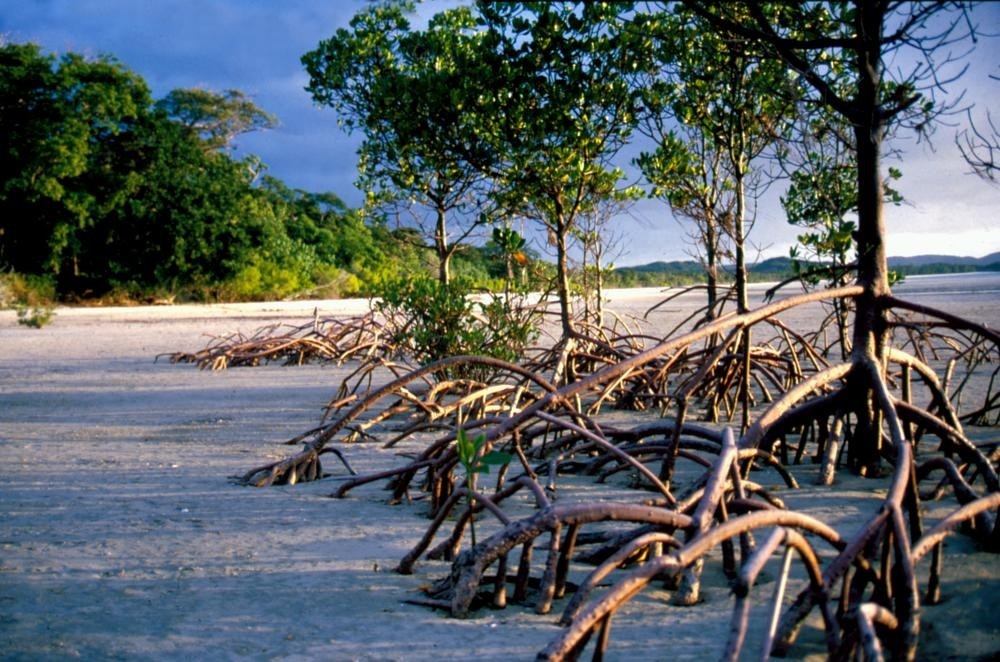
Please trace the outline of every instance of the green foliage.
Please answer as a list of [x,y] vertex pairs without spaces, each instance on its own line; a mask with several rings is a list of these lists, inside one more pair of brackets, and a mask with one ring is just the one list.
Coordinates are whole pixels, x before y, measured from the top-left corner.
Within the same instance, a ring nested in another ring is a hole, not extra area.
[[464,429],[459,429],[456,441],[457,452],[459,460],[465,471],[467,476],[471,478],[475,474],[489,474],[491,466],[502,465],[511,461],[512,457],[509,453],[494,450],[484,454],[480,453],[486,443],[486,435],[481,433],[473,439],[469,439]]
[[572,332],[569,242],[580,217],[612,202],[633,199],[639,191],[622,185],[623,172],[612,160],[630,139],[639,108],[638,95],[629,77],[642,61],[627,30],[620,29],[622,8],[612,3],[479,3],[478,8],[490,48],[482,52],[491,85],[482,86],[475,98],[476,135],[489,149],[492,175],[496,186],[495,200],[507,213],[536,221],[549,236],[556,253],[556,293],[559,299],[563,336]]
[[516,231],[508,227],[497,227],[493,229],[492,236],[494,242],[501,250],[504,256],[508,256],[514,259],[520,252],[522,255],[526,244],[526,239]]
[[445,285],[425,277],[385,282],[380,291],[380,300],[376,302],[375,309],[389,320],[395,335],[393,339],[396,345],[404,346],[420,364],[426,364],[445,357],[469,353],[471,342],[468,323],[472,318],[472,302],[466,297],[468,291],[456,284]]
[[[797,157],[787,151],[782,155],[790,171],[788,189],[780,199],[789,223],[808,230],[797,236],[799,244],[789,249],[796,275],[814,285],[826,281],[833,287],[848,282],[856,255],[856,241],[858,202],[856,151],[851,142],[844,138],[851,133],[841,120],[832,116],[812,117],[808,130],[801,131],[800,153]],[[890,184],[903,176],[897,168],[889,168],[888,176],[883,182],[883,202],[899,205],[904,199]],[[890,284],[898,282],[899,275],[889,272]]]
[[[878,294],[888,291],[892,277],[887,267],[886,240],[882,214],[886,191],[881,161],[884,140],[891,139],[898,128],[911,127],[923,135],[955,105],[942,102],[945,85],[959,77],[942,73],[953,60],[943,55],[955,44],[970,38],[975,42],[977,29],[968,19],[968,7],[962,4],[870,3],[857,1],[846,3],[779,3],[756,6],[749,20],[735,15],[732,3],[685,3],[710,20],[713,27],[722,33],[755,36],[773,58],[779,58],[795,73],[792,77],[803,91],[801,105],[820,126],[842,131],[838,139],[853,151],[856,194],[856,281]],[[854,337],[879,338],[877,319],[884,311],[865,311],[855,317]],[[889,61],[913,60],[910,67],[887,66]],[[825,118],[836,117],[835,123]]]
[[95,289],[104,289],[128,281],[147,287],[166,285],[172,288],[200,289],[207,294],[220,283],[232,278],[255,262],[255,253],[262,244],[274,239],[274,217],[266,202],[249,187],[243,166],[224,155],[205,151],[184,129],[164,119],[161,115],[153,115],[121,143],[121,153],[129,158],[129,166],[138,180],[129,202],[108,213],[89,235],[88,253],[79,273]]
[[857,202],[854,166],[850,163],[836,163],[823,158],[815,151],[807,155],[808,168],[801,168],[792,173],[789,189],[781,199],[790,223],[812,229],[798,236],[798,241],[806,253],[805,259],[812,263],[818,260],[830,266],[825,272],[804,268],[798,246],[793,246],[789,252],[797,271],[814,285],[825,277],[838,282],[846,278],[846,267],[852,260],[854,249],[853,233],[857,230],[855,221],[848,216],[856,210]]
[[31,328],[39,329],[51,322],[55,315],[52,308],[47,306],[39,307],[17,306],[17,313],[18,323]]
[[405,231],[391,232],[382,223],[366,224],[364,213],[350,209],[333,193],[316,193],[290,189],[274,178],[264,177],[262,186],[269,194],[272,204],[282,208],[280,214],[284,221],[285,231],[291,239],[314,252],[315,265],[308,279],[314,283],[308,293],[315,295],[344,296],[373,295],[384,281],[394,279],[398,273],[412,273],[423,271],[419,255]]
[[[475,489],[475,474],[489,474],[491,466],[501,466],[510,462],[513,457],[508,453],[495,450],[485,453],[481,453],[486,444],[486,436],[482,432],[473,439],[469,439],[464,429],[459,428],[456,439],[456,448],[459,462],[464,469],[466,485],[468,492],[468,504],[471,509],[473,501],[472,493]],[[470,523],[471,542],[474,547],[476,544],[475,521],[472,516]]]
[[50,277],[44,276],[27,275],[12,272],[0,274],[0,309],[6,309],[21,305],[33,306],[50,305],[55,299],[56,290],[54,280]]
[[534,308],[527,304],[525,295],[508,293],[500,294],[490,293],[477,303],[479,314],[477,321],[478,329],[475,336],[475,344],[482,348],[477,352],[515,363],[521,360],[524,349],[538,338],[539,315]]
[[357,275],[329,265],[320,265],[314,274],[314,287],[306,292],[297,294],[308,296],[309,298],[334,299],[357,297],[365,295],[365,286]]
[[[635,161],[651,185],[651,195],[667,200],[676,215],[694,223],[694,246],[704,257],[709,307],[715,306],[719,264],[731,248],[735,265],[738,308],[746,308],[748,208],[746,198],[755,181],[766,174],[751,168],[762,155],[785,136],[794,113],[795,88],[783,63],[765,56],[753,41],[718,33],[688,5],[658,14],[640,15],[635,19],[637,28],[657,35],[655,57],[663,68],[642,86],[645,131],[654,139],[654,148],[639,155]],[[725,8],[737,20],[747,20],[746,7],[732,3]]]
[[33,328],[41,328],[50,322],[55,315],[52,305],[54,299],[55,287],[51,279],[31,276],[25,276],[14,273],[0,274],[0,309],[15,309],[19,324]]
[[525,268],[529,261],[526,251],[526,239],[510,227],[494,227],[492,234],[492,241],[497,250],[499,259],[503,265],[503,274],[506,292],[516,285],[515,276],[515,270],[520,271],[523,284],[525,273]]
[[103,179],[116,181],[112,186],[97,186],[92,175],[100,170],[107,155],[104,148],[132,126],[150,102],[149,90],[142,79],[111,58],[88,60],[72,52],[59,58],[43,54],[36,45],[4,43],[0,48],[0,150],[0,263],[21,272],[74,275],[84,249],[82,234],[99,222],[106,210],[127,201],[129,180],[116,171]]
[[149,292],[195,300],[283,298],[322,286],[354,295],[366,287],[358,276],[346,277],[342,271],[378,270],[385,261],[369,228],[333,195],[289,191],[272,180],[262,187],[256,183],[263,165],[254,157],[238,160],[219,150],[244,131],[272,126],[275,120],[234,89],[220,95],[202,90],[176,90],[155,105],[143,80],[112,58],[89,60],[71,53],[58,58],[43,54],[37,46],[5,43],[0,46],[0,257],[0,266],[23,274],[48,276],[61,297],[147,296]]
[[364,138],[359,153],[359,185],[367,194],[366,207],[370,212],[398,206],[412,211],[418,228],[435,251],[440,281],[450,280],[450,262],[458,246],[490,218],[483,212],[485,193],[483,168],[470,162],[471,151],[487,153],[475,146],[480,140],[470,121],[470,101],[479,91],[481,79],[474,78],[481,35],[476,31],[472,12],[467,6],[436,13],[424,31],[411,30],[407,17],[412,8],[410,3],[390,2],[368,5],[352,19],[350,29],[342,29],[301,58],[310,76],[309,90],[317,102],[333,106],[347,130],[361,132]]
[[[521,297],[497,295],[471,296],[468,285],[458,280],[446,285],[425,276],[384,282],[380,290],[380,299],[374,303],[374,310],[385,317],[394,343],[412,356],[419,364],[424,365],[446,357],[461,355],[478,355],[498,358],[513,362],[519,359],[527,345],[537,338],[538,314]],[[463,368],[462,377],[487,378],[480,368]],[[460,376],[448,372],[447,376]]]
[[[277,121],[239,91],[175,90],[155,103],[144,80],[113,58],[46,54],[36,45],[0,42],[0,268],[51,278],[60,297],[171,295],[195,299],[374,294],[404,274],[425,273],[436,265],[441,283],[452,277],[512,293],[527,287],[556,290],[567,330],[572,276],[591,275],[593,264],[573,272],[567,257],[584,236],[580,219],[636,197],[637,188],[624,187],[615,160],[643,116],[657,147],[637,160],[654,193],[683,215],[711,218],[699,240],[713,247],[705,263],[742,262],[743,178],[753,176],[749,161],[787,131],[788,104],[811,86],[810,133],[835,132],[839,143],[880,140],[884,129],[905,120],[922,127],[937,111],[912,80],[890,81],[893,71],[857,70],[856,37],[872,38],[851,3],[768,4],[686,3],[660,13],[626,3],[483,3],[436,12],[422,30],[410,27],[414,2],[391,0],[364,6],[351,22],[302,58],[314,100],[334,107],[343,125],[362,136],[358,179],[369,199],[364,210],[349,210],[335,195],[290,189],[268,176],[256,156],[237,161],[226,148],[243,132],[274,127]],[[872,174],[849,181],[852,166],[819,154],[791,178],[787,207],[792,221],[802,226],[802,259],[848,264],[855,233],[868,248],[883,246],[869,235],[876,202],[901,200],[888,186],[881,201]],[[536,222],[555,248],[555,265],[532,259],[522,236],[498,226],[483,249],[473,247],[482,226],[514,217]],[[767,17],[798,55],[791,67],[779,62],[743,29]],[[486,330],[510,310],[510,297],[471,311]],[[607,286],[651,283],[649,274],[620,270],[607,273]],[[811,111],[824,105],[845,120],[840,125]],[[405,215],[410,227],[389,229],[385,219]],[[920,30],[936,11],[914,13]],[[734,253],[720,240],[720,232],[733,236]],[[890,11],[904,18],[909,11],[905,3]],[[878,130],[859,130],[875,117]]]
[[165,112],[168,117],[186,128],[198,139],[205,149],[220,149],[229,147],[236,136],[250,131],[274,128],[278,123],[276,118],[258,107],[241,91],[231,89],[219,94],[208,89],[175,89],[156,103],[156,108]]

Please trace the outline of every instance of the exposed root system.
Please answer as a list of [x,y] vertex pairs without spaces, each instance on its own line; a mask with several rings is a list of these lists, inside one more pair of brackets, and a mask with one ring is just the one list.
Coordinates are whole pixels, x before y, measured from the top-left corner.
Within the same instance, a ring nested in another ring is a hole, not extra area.
[[[656,339],[616,324],[615,331],[581,324],[573,335],[516,363],[463,355],[412,368],[399,356],[369,351],[330,403],[322,425],[290,441],[303,447],[288,458],[246,471],[240,482],[261,486],[322,478],[321,454],[346,450],[349,443],[407,444],[407,456],[397,467],[344,479],[333,496],[342,497],[363,484],[384,481],[394,502],[423,496],[431,523],[397,569],[408,574],[422,558],[451,560],[453,568],[419,602],[461,617],[484,605],[531,604],[538,614],[549,613],[562,598],[561,634],[538,655],[543,659],[573,659],[589,648],[597,660],[613,645],[610,626],[616,614],[654,583],[665,585],[675,605],[699,605],[704,573],[721,571],[734,589],[732,620],[724,657],[735,660],[746,646],[751,611],[766,609],[763,655],[791,653],[805,619],[818,613],[829,657],[915,658],[920,632],[920,604],[941,600],[942,539],[959,527],[987,550],[1000,551],[998,444],[976,445],[965,433],[962,425],[998,422],[1000,399],[995,383],[1000,359],[1000,336],[986,327],[886,296],[880,302],[889,323],[890,348],[878,357],[863,349],[836,352],[818,342],[819,334],[796,334],[779,316],[790,308],[835,300],[847,303],[864,292],[859,285],[792,296],[744,314],[689,318],[693,327]],[[879,508],[849,536],[807,514],[789,509],[769,485],[798,487],[790,467],[806,462],[819,464],[818,481],[829,486],[846,469],[879,481],[886,491]],[[467,483],[456,442],[459,430],[482,437],[481,455],[500,450],[510,459],[485,486]],[[614,483],[615,499],[579,500],[561,498],[584,480]],[[661,412],[630,426],[605,420],[611,407]],[[954,511],[928,528],[925,504],[953,497]],[[477,518],[489,520],[492,533],[472,546],[464,544]],[[775,579],[770,599],[757,595],[764,570]],[[927,587],[921,593],[919,567],[928,556]],[[226,362],[252,354],[231,344]],[[984,398],[970,403],[973,383]]]
[[262,326],[248,336],[238,332],[215,338],[203,349],[196,352],[178,352],[167,355],[171,363],[193,363],[203,369],[220,370],[232,367],[253,367],[277,361],[285,365],[301,365],[312,362],[341,362],[354,358],[370,357],[385,352],[382,326],[372,314],[348,318],[320,318],[317,314],[311,323],[298,326],[275,324]]

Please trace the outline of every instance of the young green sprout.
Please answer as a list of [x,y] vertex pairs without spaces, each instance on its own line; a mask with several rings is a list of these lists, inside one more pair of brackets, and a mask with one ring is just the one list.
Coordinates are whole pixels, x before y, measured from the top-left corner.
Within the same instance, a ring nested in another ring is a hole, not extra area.
[[[503,465],[509,462],[512,457],[509,453],[493,450],[482,455],[481,452],[486,443],[486,435],[481,433],[471,440],[463,429],[459,428],[456,440],[458,458],[465,472],[468,504],[471,513],[474,499],[473,494],[475,486],[475,474],[488,474],[492,465]],[[470,514],[470,529],[472,546],[476,546],[475,519],[474,514]]]

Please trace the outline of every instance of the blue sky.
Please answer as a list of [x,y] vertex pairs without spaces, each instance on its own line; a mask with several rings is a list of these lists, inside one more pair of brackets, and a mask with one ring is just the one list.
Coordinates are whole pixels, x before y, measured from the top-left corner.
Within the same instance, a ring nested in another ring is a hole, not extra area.
[[[280,128],[239,138],[239,150],[259,155],[273,174],[297,189],[334,192],[349,204],[359,205],[363,196],[354,188],[357,139],[342,132],[331,109],[315,107],[304,88],[309,81],[298,59],[346,23],[363,5],[361,1],[336,0],[0,0],[0,35],[11,41],[34,41],[50,52],[74,51],[90,55],[112,54],[146,79],[158,99],[174,88],[240,89],[281,120]],[[932,253],[980,256],[1000,249],[1000,188],[967,174],[968,168],[959,158],[953,143],[955,127],[940,126],[931,146],[911,139],[898,141],[905,158],[895,165],[905,173],[898,187],[908,202],[902,207],[887,210],[890,255],[909,255]],[[689,258],[685,229],[662,203],[647,201],[637,205],[614,226],[622,238],[616,265]],[[989,79],[989,74],[1000,75],[1000,38],[982,39],[970,61],[970,69],[953,90],[969,89],[965,100],[975,102],[979,117],[992,108],[995,121],[1000,118],[1000,81]],[[783,221],[775,188],[761,203],[750,239],[763,257],[786,254],[797,232]],[[1000,31],[1000,4],[986,3],[975,13],[982,27]],[[430,1],[420,10],[429,14],[456,3]]]

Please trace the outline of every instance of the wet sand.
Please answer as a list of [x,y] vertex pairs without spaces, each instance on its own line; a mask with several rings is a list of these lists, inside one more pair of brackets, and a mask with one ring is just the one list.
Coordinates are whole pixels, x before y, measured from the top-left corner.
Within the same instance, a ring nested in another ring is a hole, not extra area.
[[[484,610],[460,621],[403,601],[421,596],[419,588],[448,573],[446,562],[421,562],[415,575],[401,576],[391,571],[428,525],[420,503],[387,506],[380,484],[358,489],[346,499],[328,499],[339,477],[292,487],[253,489],[234,485],[228,477],[290,452],[281,442],[312,427],[346,372],[336,366],[268,367],[211,372],[154,359],[158,354],[201,349],[212,335],[251,330],[272,322],[308,323],[316,306],[322,314],[353,314],[368,309],[365,301],[56,310],[54,322],[39,331],[19,326],[12,311],[0,311],[0,636],[1,659],[333,659],[337,660],[530,659],[557,634],[556,615],[536,616],[530,607]],[[923,608],[922,659],[974,659],[1000,652],[1000,562],[959,537],[949,539],[944,605]],[[706,580],[706,604],[690,609],[664,607],[658,591],[646,592],[615,619],[610,659],[715,659],[726,639],[732,602],[723,577]],[[842,475],[834,489],[810,486],[812,467],[802,467],[803,490],[780,494],[789,504],[826,519],[846,535],[877,506],[886,485]],[[393,452],[363,443],[350,448],[351,463],[362,473],[400,461]],[[641,314],[657,296],[650,291],[611,293],[611,309]],[[665,327],[690,304],[679,301],[650,320]],[[817,633],[807,633],[799,655],[823,653]],[[951,508],[950,501],[928,514],[931,520]],[[581,484],[576,498],[586,498],[589,487]]]

